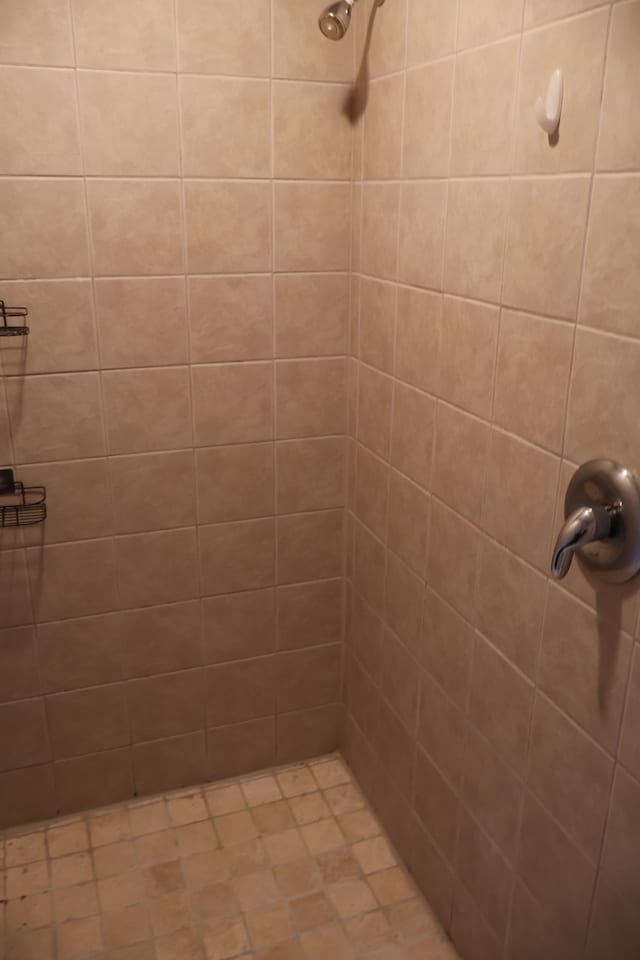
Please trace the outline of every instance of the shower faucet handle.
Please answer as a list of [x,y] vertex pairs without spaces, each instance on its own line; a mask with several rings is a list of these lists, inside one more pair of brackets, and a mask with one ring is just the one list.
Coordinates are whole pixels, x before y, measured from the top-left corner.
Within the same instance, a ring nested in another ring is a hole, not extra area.
[[632,578],[640,568],[640,490],[633,474],[612,460],[598,459],[583,464],[571,478],[565,498],[565,521],[555,545],[550,569],[554,578],[561,579],[568,574],[574,554],[578,553],[582,563],[588,570],[611,582],[623,582]]
[[573,556],[576,550],[596,541],[605,539],[611,535],[612,522],[613,518],[609,513],[607,508],[596,506],[585,506],[577,509],[567,518],[561,530],[556,542],[553,553],[551,568],[554,578],[561,579],[568,574]]

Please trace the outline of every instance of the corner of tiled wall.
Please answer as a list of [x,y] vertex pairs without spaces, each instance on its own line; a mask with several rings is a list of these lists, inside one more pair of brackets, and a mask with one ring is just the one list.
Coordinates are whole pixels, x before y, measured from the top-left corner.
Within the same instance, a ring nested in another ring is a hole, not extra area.
[[[640,762],[639,585],[595,586],[575,566],[560,586],[547,577],[552,543],[561,522],[564,492],[575,466],[592,457],[611,456],[640,474],[640,435],[637,427],[640,357],[640,123],[635,101],[640,82],[640,2],[587,0],[388,0],[375,14],[368,59],[370,85],[356,149],[349,412],[347,580],[351,599],[347,635],[345,752],[464,960],[611,960],[640,954]],[[557,66],[565,72],[565,101],[558,144],[552,147],[534,120],[533,104]]]
[[305,5],[293,0],[248,0],[234,7],[232,29],[219,30],[229,6],[213,0],[31,0],[7,0],[0,11],[0,108],[4,143],[0,163],[0,296],[30,308],[29,340],[1,344],[0,457],[26,483],[47,484],[49,516],[45,526],[0,541],[0,826],[333,750],[343,715],[341,695],[346,378],[348,343],[352,129],[342,110],[354,66],[350,44],[327,45]]

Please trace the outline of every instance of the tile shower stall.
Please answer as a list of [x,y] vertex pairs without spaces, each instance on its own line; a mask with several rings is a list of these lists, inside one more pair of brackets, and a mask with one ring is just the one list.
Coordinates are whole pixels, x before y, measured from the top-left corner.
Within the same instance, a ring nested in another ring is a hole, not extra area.
[[[8,960],[450,960],[639,960],[640,944],[640,580],[609,586],[574,563],[566,580],[552,581],[548,568],[569,479],[583,461],[607,456],[640,475],[640,0],[358,0],[345,39],[333,44],[318,30],[319,0],[0,0],[0,300],[28,308],[29,336],[0,339],[0,462],[27,486],[46,485],[48,517],[41,525],[0,529],[0,955]],[[556,68],[564,73],[564,99],[559,132],[549,139],[536,122],[534,106]]]

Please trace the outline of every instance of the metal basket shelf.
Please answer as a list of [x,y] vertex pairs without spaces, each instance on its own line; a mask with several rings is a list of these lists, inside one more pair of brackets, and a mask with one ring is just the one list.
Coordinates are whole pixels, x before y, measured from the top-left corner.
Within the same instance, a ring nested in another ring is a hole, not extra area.
[[44,521],[47,515],[46,496],[46,488],[42,486],[27,487],[22,483],[13,479],[13,470],[0,470],[0,498],[11,497],[13,502],[5,505],[0,502],[0,528],[35,525]]
[[[29,332],[29,328],[25,322],[28,315],[28,309],[24,307],[7,307],[4,300],[0,300],[0,337],[5,337],[26,336]],[[19,324],[8,323],[14,319],[21,319],[23,322]]]

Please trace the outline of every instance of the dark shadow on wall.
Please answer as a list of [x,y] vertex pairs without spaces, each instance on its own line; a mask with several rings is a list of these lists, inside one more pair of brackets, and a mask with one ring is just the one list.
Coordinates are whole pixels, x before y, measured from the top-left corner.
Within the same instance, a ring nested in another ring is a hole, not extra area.
[[370,14],[360,63],[354,84],[347,95],[343,107],[343,112],[351,124],[355,125],[364,113],[368,102],[370,80],[369,71],[369,51],[379,4],[378,0],[374,3]]
[[611,695],[616,682],[617,667],[620,656],[624,656],[625,643],[622,612],[624,601],[632,598],[640,588],[640,581],[636,578],[624,584],[616,584],[613,588],[606,583],[598,582],[590,575],[585,574],[595,588],[595,602],[599,645],[598,656],[598,705],[601,716],[605,718],[609,711]]

